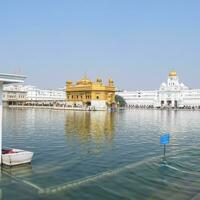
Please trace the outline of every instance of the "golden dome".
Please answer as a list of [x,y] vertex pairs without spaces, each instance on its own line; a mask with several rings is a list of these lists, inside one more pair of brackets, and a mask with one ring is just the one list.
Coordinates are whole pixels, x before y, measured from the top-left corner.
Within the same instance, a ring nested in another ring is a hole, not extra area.
[[169,74],[170,78],[171,77],[177,76],[177,72],[175,71],[171,71]]
[[67,80],[66,84],[67,83],[68,84],[72,84],[72,81],[71,80]]
[[109,82],[110,83],[114,83],[114,82],[110,77]]
[[102,81],[103,80],[99,77],[96,79],[96,83],[97,82],[101,83]]
[[78,85],[85,85],[92,84],[92,80],[91,82],[88,78],[84,77],[84,78],[78,81],[77,84]]

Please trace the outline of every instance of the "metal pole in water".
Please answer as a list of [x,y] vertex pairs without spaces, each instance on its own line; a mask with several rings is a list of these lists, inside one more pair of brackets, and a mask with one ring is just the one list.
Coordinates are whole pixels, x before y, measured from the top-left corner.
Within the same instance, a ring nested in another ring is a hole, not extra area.
[[164,143],[164,157],[165,159],[166,151],[166,145]]
[[3,107],[2,103],[3,93],[3,84],[4,83],[0,82],[0,164],[1,166],[2,158],[2,115]]

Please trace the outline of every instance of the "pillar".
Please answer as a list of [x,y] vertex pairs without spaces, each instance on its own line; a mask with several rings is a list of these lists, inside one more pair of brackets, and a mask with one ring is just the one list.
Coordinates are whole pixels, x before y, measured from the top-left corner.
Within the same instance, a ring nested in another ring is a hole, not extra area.
[[2,104],[3,92],[3,84],[4,83],[0,82],[0,165],[2,161],[2,118],[3,104],[2,106],[3,102]]

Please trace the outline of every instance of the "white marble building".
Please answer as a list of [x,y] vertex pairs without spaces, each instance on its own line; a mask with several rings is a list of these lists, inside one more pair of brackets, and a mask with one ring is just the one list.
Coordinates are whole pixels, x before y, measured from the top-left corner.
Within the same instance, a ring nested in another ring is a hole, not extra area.
[[30,103],[39,104],[52,103],[57,102],[61,103],[66,101],[66,94],[64,90],[55,90],[39,89],[34,86],[26,85],[27,86],[19,85],[8,85],[3,87],[3,100],[4,102],[8,102],[12,104],[32,104]]
[[164,107],[181,108],[200,108],[200,89],[191,89],[180,82],[176,72],[172,70],[169,74],[167,82],[162,83],[159,89],[158,90],[150,91],[128,91],[118,92],[117,94],[125,99],[126,102],[128,107],[147,107],[151,108],[156,107],[160,108]]

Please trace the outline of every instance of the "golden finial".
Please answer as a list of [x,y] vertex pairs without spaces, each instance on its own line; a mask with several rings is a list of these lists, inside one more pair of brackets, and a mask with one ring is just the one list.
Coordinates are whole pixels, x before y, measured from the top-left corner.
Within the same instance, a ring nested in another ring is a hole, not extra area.
[[102,83],[102,79],[99,77],[97,77],[96,82],[101,83]]
[[170,77],[174,77],[177,76],[177,72],[174,70],[172,70],[169,74]]

